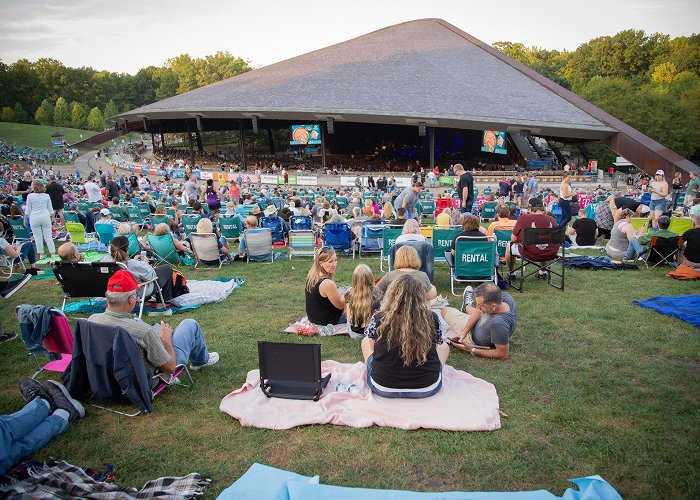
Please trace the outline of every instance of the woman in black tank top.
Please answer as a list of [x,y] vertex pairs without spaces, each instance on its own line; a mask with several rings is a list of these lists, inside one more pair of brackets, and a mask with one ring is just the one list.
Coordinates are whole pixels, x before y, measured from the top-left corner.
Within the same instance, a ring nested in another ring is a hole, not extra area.
[[306,313],[310,322],[320,325],[338,324],[346,321],[343,313],[345,306],[345,299],[340,293],[333,279],[337,263],[337,257],[333,248],[329,246],[324,246],[316,252],[313,264],[307,276],[305,291],[306,295]]

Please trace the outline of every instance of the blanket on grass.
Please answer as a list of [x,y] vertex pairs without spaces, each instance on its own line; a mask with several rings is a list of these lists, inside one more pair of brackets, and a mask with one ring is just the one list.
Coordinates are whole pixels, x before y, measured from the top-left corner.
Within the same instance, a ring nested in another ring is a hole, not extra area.
[[90,498],[113,499],[148,499],[155,498],[186,499],[202,496],[210,480],[196,473],[192,473],[183,477],[164,477],[147,482],[142,488],[123,487],[113,484],[96,480],[81,469],[66,462],[59,462],[49,463],[45,466],[29,469],[29,477],[0,488],[2,498],[10,499],[41,498]]
[[675,317],[692,325],[700,328],[700,295],[688,295],[686,296],[658,296],[642,301],[633,300],[633,302],[638,305],[669,316]]
[[636,265],[612,261],[608,256],[580,256],[567,259],[564,265],[568,268],[595,269],[628,270],[639,270]]
[[[331,424],[362,428],[374,425],[410,430],[422,428],[462,431],[492,431],[500,428],[499,402],[495,387],[490,383],[447,365],[443,372],[443,386],[437,394],[427,399],[393,399],[378,397],[372,393],[365,382],[366,370],[364,363],[346,364],[328,360],[321,363],[322,374],[332,373],[330,381],[319,401],[267,398],[260,389],[259,369],[250,371],[243,387],[222,398],[220,410],[239,420],[241,425],[278,430],[313,424]],[[336,392],[332,389],[339,383],[357,386],[360,393]]]
[[[67,314],[92,314],[104,312],[106,309],[106,301],[102,298],[96,298],[96,299],[67,303],[64,312]],[[169,309],[172,314],[179,314],[191,310],[199,308],[199,305],[192,305],[180,307],[172,305]],[[156,303],[147,302],[143,310],[145,314],[162,312],[163,310],[147,305]],[[136,315],[139,309],[137,306],[133,311]]]
[[260,464],[254,463],[245,474],[220,494],[218,500],[293,500],[322,499],[365,500],[494,500],[498,499],[529,500],[602,500],[621,500],[621,497],[614,488],[601,477],[597,475],[569,480],[579,488],[568,488],[561,498],[545,490],[514,492],[415,492],[400,490],[387,490],[343,487],[321,484],[319,476],[310,477]]

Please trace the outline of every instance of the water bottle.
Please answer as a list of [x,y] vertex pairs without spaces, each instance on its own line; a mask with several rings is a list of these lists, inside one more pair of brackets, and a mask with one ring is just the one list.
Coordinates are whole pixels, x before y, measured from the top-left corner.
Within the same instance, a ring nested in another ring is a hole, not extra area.
[[342,382],[341,384],[340,382],[336,384],[335,389],[336,392],[344,392],[348,389],[346,387]]
[[333,325],[329,324],[325,326],[324,326],[319,329],[319,335],[322,336],[329,336],[333,334],[334,330],[334,329]]
[[355,384],[352,384],[347,387],[347,392],[353,394],[359,394],[360,390],[359,389]]
[[141,251],[140,254],[140,258],[141,262],[148,262],[147,257],[147,251]]

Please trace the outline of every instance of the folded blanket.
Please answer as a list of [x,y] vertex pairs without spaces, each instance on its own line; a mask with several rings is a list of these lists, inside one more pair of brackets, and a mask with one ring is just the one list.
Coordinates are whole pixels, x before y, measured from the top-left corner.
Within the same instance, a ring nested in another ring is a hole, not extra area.
[[187,285],[190,291],[186,294],[176,297],[171,300],[172,304],[178,307],[191,306],[199,306],[204,304],[223,301],[237,288],[243,285],[246,282],[240,278],[220,278],[215,280],[188,280]]
[[[365,381],[366,373],[365,363],[345,364],[330,360],[322,362],[322,374],[332,373],[332,378],[318,402],[275,398],[267,398],[260,389],[259,370],[253,370],[248,373],[246,382],[242,387],[223,398],[219,409],[239,420],[242,426],[248,426],[271,429],[287,429],[303,425],[318,424],[331,424],[362,428],[374,425],[392,427],[408,430],[426,428],[460,431],[487,431],[500,429],[499,402],[494,385],[448,365],[444,367],[442,388],[437,394],[425,399],[398,399],[382,398],[371,393]],[[336,392],[332,389],[339,383],[357,385],[360,393]]]
[[632,301],[637,305],[654,310],[660,313],[680,319],[695,326],[700,328],[700,295],[688,295],[686,296],[658,296],[642,301]]
[[[274,500],[339,499],[349,500],[353,499],[372,500],[449,500],[493,500],[502,499],[525,500],[554,500],[560,498],[545,490],[505,492],[415,492],[400,490],[387,490],[343,487],[321,484],[319,476],[310,477],[260,464],[254,463],[245,474],[220,494],[218,500]],[[620,496],[615,489],[600,476],[595,475],[569,480],[579,487],[578,491],[572,488],[566,489],[561,500],[621,500]]]

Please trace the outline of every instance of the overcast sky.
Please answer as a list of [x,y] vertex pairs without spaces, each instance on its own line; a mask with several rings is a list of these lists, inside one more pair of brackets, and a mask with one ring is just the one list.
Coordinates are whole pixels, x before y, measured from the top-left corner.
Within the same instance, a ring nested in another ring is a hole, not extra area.
[[160,66],[169,58],[185,53],[198,58],[222,50],[250,61],[257,68],[362,35],[387,26],[414,19],[435,17],[443,19],[487,43],[506,40],[549,49],[572,50],[594,37],[614,34],[625,29],[643,29],[648,34],[659,32],[674,37],[700,31],[700,0],[504,0],[485,2],[462,0],[324,0],[297,2],[285,0],[172,0],[165,1],[103,0],[0,0],[0,58],[6,65],[24,57],[32,61],[42,57],[56,58],[69,67],[91,66],[95,69],[132,73],[150,65]]

